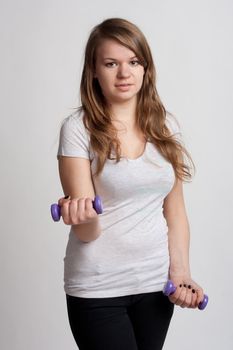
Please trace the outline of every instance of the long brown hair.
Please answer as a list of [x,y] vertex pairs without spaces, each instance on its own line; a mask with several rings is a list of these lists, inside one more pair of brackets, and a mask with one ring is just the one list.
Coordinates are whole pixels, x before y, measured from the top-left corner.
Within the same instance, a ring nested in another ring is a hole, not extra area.
[[135,25],[127,20],[120,18],[111,18],[105,20],[101,23],[93,28],[90,34],[86,45],[83,70],[81,80],[80,89],[81,105],[78,109],[84,110],[84,123],[90,134],[91,147],[98,157],[96,176],[102,171],[106,159],[111,159],[111,153],[114,149],[116,162],[120,161],[120,143],[117,137],[117,132],[111,121],[110,111],[97,79],[94,77],[96,57],[96,51],[98,47],[104,39],[112,39],[134,52],[143,68],[145,72],[142,86],[138,94],[138,100],[136,112],[136,123],[138,127],[142,132],[147,140],[153,143],[161,154],[172,164],[176,177],[186,182],[192,178],[191,169],[195,170],[195,166],[190,155],[181,142],[180,142],[172,136],[165,122],[167,112],[161,101],[156,88],[156,72],[150,48],[145,37],[139,28]]

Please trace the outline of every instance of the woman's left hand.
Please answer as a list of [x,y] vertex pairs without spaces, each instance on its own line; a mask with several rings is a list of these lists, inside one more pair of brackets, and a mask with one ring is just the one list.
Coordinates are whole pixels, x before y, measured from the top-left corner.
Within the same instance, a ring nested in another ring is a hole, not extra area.
[[171,274],[170,278],[171,280],[174,284],[176,288],[176,290],[173,294],[169,296],[169,300],[173,303],[183,308],[197,308],[199,304],[203,301],[204,297],[204,293],[202,288],[194,281],[191,278],[183,276],[172,276]]

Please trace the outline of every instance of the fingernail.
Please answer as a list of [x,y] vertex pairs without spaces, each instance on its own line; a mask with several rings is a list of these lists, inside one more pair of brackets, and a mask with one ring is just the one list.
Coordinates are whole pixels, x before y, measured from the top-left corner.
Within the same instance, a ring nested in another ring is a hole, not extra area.
[[63,198],[66,199],[67,199],[71,196],[67,195]]
[[188,289],[191,289],[191,285],[188,285]]
[[192,289],[192,293],[195,293],[195,291],[196,290]]
[[184,284],[183,285],[186,289],[186,284]]
[[179,286],[181,289],[182,285],[182,284],[180,284]]

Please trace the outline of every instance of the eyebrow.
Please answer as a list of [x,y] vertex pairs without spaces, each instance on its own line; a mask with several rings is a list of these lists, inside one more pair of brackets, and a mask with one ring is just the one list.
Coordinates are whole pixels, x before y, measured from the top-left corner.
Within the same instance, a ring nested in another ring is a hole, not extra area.
[[[108,60],[106,59],[110,60],[114,60],[114,61],[118,59],[114,58],[106,57],[107,58],[103,58],[103,60]],[[129,58],[130,60],[138,57],[136,56],[131,57]]]

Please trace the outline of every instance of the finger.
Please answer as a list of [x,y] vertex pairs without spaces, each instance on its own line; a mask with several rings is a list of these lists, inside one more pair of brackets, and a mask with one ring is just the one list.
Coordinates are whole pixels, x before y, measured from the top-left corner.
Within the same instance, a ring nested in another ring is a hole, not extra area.
[[64,201],[61,207],[61,215],[64,223],[68,225],[70,224],[70,219],[69,210],[70,200],[66,200],[68,201]]
[[176,291],[172,294],[169,296],[169,300],[173,303],[177,303],[175,302],[179,299],[182,288],[183,287],[182,284],[180,284],[176,287]]
[[192,287],[192,307],[196,308],[203,299],[204,296],[202,288],[195,282],[193,280]]
[[77,199],[73,199],[70,201],[69,210],[69,215],[70,223],[71,225],[75,225],[78,224],[78,199],[76,198]]
[[197,306],[203,301],[204,297],[204,293],[202,289],[200,288],[198,288],[197,291],[197,302],[196,300]]
[[86,221],[85,206],[85,198],[80,198],[78,201],[77,206],[78,204],[78,212],[77,210],[78,219],[79,223],[85,222]]
[[197,294],[194,288],[192,288],[192,300],[190,308],[191,307],[192,308],[196,308],[197,306]]
[[190,307],[192,300],[192,293],[190,289],[192,287],[189,285],[191,287],[187,287],[186,290],[186,296],[184,302],[179,306],[184,307]]
[[70,196],[68,194],[67,196],[60,198],[58,201],[59,206],[61,206],[66,202],[70,200]]
[[188,284],[188,294],[189,298],[187,302],[190,304],[186,306],[190,308],[195,308],[196,302],[196,298],[197,294],[196,294],[195,290],[191,284]]
[[180,293],[178,297],[175,301],[175,304],[180,306],[184,303],[186,296],[186,294],[187,292],[185,287],[181,287]]
[[198,307],[199,303],[202,302],[202,301],[204,297],[204,293],[202,289],[197,283],[193,281],[192,285],[194,290],[195,290],[195,291],[194,295],[196,300],[195,301],[195,307]]
[[86,198],[85,202],[85,206],[86,214],[88,218],[92,218],[96,216],[97,214],[94,208],[93,207],[93,202],[91,198]]
[[182,307],[185,307],[186,303],[185,305],[186,295],[187,297],[187,291],[185,287],[184,288],[183,287],[179,298],[176,303],[176,305],[178,305]]

